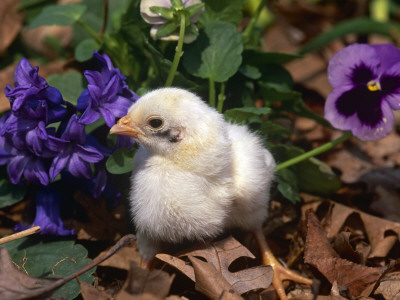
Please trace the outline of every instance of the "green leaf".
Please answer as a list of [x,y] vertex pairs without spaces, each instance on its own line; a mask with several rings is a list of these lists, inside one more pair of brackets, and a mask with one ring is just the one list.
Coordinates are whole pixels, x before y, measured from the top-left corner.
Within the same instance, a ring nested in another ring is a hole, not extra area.
[[85,88],[83,82],[83,77],[81,73],[75,71],[71,71],[64,74],[56,74],[50,75],[47,79],[48,83],[59,90],[63,96],[64,100],[66,100],[75,105],[77,104],[77,100],[80,95]]
[[[53,237],[48,237],[40,235],[20,239],[1,245],[8,249],[12,260],[20,269],[25,271],[29,275],[33,277],[43,277],[58,278],[65,277],[79,270],[90,263],[92,261],[87,258],[88,252],[82,245],[76,243],[72,240],[59,240]],[[73,299],[79,295],[80,291],[79,284],[75,279],[62,287],[52,296],[55,298],[63,296],[67,299]],[[82,281],[92,283],[94,279],[93,275],[94,269],[93,269],[78,277]]]
[[86,9],[86,5],[76,4],[70,4],[66,5],[50,5],[45,7],[41,12],[30,24],[28,28],[32,29],[42,25],[52,25],[67,26],[72,24],[79,20],[82,15]]
[[179,24],[176,19],[173,19],[166,22],[166,23],[160,26],[157,30],[156,34],[157,38],[159,38],[170,35],[172,33],[179,27]]
[[150,11],[156,14],[170,20],[171,19],[174,17],[174,13],[173,9],[167,7],[153,6],[151,8],[150,6]]
[[235,108],[227,110],[224,114],[228,119],[234,121],[238,123],[243,123],[250,120],[251,119],[256,116],[259,122],[261,122],[260,116],[266,115],[270,113],[270,108],[266,107],[256,108],[258,107],[242,107],[238,108]]
[[219,1],[211,0],[202,0],[205,4],[205,11],[201,14],[199,18],[199,22],[204,26],[211,22],[216,21],[223,21],[235,24],[235,25],[239,25],[242,19],[242,14],[243,0],[217,0]]
[[[275,107],[273,113],[278,114],[284,112],[288,112],[311,119],[315,121],[324,126],[330,126],[328,121],[319,115],[309,110],[303,101],[301,93],[294,91],[285,83],[267,83],[259,82],[260,88],[260,93],[265,101],[267,106],[271,106],[273,103],[280,102],[279,107]],[[277,79],[279,77],[277,73]]]
[[290,131],[282,126],[271,122],[272,121],[266,120],[264,121],[263,121],[259,129],[268,139],[268,140],[281,139],[286,138],[290,135]]
[[189,15],[189,17],[191,17],[202,10],[204,8],[205,4],[203,3],[196,3],[198,4],[194,4],[185,8],[185,9],[188,13]]
[[308,52],[314,51],[320,48],[341,37],[345,36],[349,34],[373,34],[373,33],[391,37],[393,36],[393,32],[397,32],[400,31],[400,26],[398,23],[390,22],[380,22],[372,20],[368,18],[358,18],[352,19],[340,23],[334,27],[332,29],[321,34],[314,39],[303,47],[300,51],[301,54],[304,54]]
[[183,65],[189,73],[202,78],[208,78],[216,82],[225,82],[237,72],[242,60],[241,54],[243,50],[242,38],[236,27],[230,23],[218,21],[215,21],[208,24],[200,33],[196,41],[186,47],[183,58]]
[[[278,174],[286,174],[287,170],[290,170],[296,176],[295,185],[291,188],[321,196],[327,196],[339,189],[341,184],[340,180],[330,167],[321,161],[314,157],[279,171]],[[279,162],[283,162],[306,152],[300,148],[292,146],[286,146],[281,144],[271,145],[271,150],[275,155],[275,159]],[[286,182],[290,184],[290,181]]]
[[108,172],[112,174],[124,174],[132,171],[133,167],[133,162],[134,156],[136,149],[134,149],[134,148],[130,150],[125,148],[119,148],[109,157],[106,163],[106,167]]
[[293,203],[300,202],[299,190],[297,184],[297,178],[295,173],[289,169],[281,169],[276,177],[277,185],[278,189],[284,197]]
[[287,63],[295,59],[303,58],[302,56],[297,54],[292,54],[277,52],[266,52],[256,49],[246,49],[243,53],[243,61],[248,64],[258,66],[266,64],[282,64]]
[[258,68],[254,67],[255,66],[245,64],[245,65],[240,66],[239,70],[241,74],[242,74],[247,77],[254,80],[259,79],[262,75]]
[[0,181],[0,208],[3,208],[17,203],[22,200],[23,200],[23,198],[26,193],[26,187],[12,184],[8,180],[4,179],[3,179],[1,180]]
[[182,0],[171,0],[171,4],[174,9],[177,10],[182,10],[184,8],[184,4],[183,4]]
[[298,179],[298,183],[299,189],[305,192],[322,196],[328,196],[339,189],[341,186],[341,182],[339,178],[332,170],[328,165],[319,160],[315,158],[310,158],[309,160],[300,163],[294,166],[296,170]]
[[99,49],[100,49],[100,44],[95,41],[94,39],[90,38],[89,38],[82,41],[76,46],[75,51],[75,57],[77,61],[82,62],[86,61],[92,58],[93,56],[93,52]]

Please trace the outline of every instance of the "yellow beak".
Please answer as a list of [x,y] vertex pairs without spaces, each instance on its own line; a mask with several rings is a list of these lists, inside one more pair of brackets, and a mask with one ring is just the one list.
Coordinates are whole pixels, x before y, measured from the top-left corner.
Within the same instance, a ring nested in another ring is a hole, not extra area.
[[126,116],[122,118],[110,129],[110,134],[114,134],[123,135],[129,136],[133,138],[137,138],[137,137],[140,132],[140,131],[133,127],[132,126],[132,121],[130,117]]

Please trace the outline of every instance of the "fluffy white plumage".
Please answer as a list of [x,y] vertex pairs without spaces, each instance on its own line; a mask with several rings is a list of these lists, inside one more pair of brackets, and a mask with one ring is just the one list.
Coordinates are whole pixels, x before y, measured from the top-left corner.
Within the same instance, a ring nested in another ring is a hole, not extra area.
[[226,229],[239,228],[246,230],[253,230],[260,227],[266,218],[269,199],[269,191],[275,165],[272,155],[263,145],[262,140],[245,126],[231,124],[225,121],[222,115],[202,101],[199,97],[188,91],[176,88],[163,88],[146,93],[130,108],[127,116],[123,118],[112,128],[111,133],[130,135],[141,145],[135,157],[130,199],[132,216],[136,225],[138,246],[141,256],[147,261],[163,249],[163,243],[177,243],[187,240],[202,240],[215,237]]

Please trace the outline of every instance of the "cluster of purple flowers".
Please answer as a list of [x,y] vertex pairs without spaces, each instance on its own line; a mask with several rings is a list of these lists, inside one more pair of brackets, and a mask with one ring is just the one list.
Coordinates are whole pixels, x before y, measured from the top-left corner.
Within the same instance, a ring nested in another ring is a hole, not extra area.
[[335,127],[342,130],[350,130],[354,136],[366,141],[378,140],[389,134],[393,129],[395,122],[393,110],[400,110],[400,49],[390,44],[369,45],[363,44],[353,44],[337,52],[329,62],[328,77],[333,89],[327,99],[325,107],[325,117]]
[[[60,198],[58,191],[51,187],[50,183],[60,174],[66,178],[80,178],[90,183],[91,192],[96,198],[106,189],[107,181],[107,173],[104,167],[104,161],[113,151],[101,145],[93,136],[85,133],[85,126],[103,117],[107,126],[112,127],[115,123],[115,119],[126,114],[129,107],[139,97],[129,89],[124,77],[117,68],[114,68],[107,54],[101,55],[95,52],[94,57],[98,64],[98,70],[86,70],[84,74],[88,82],[88,87],[80,96],[76,107],[63,99],[62,95],[56,88],[49,86],[45,79],[38,74],[38,67],[32,67],[26,58],[21,59],[15,71],[14,80],[14,89],[8,84],[5,89],[5,93],[11,104],[11,110],[0,119],[0,164],[7,165],[7,169],[10,180],[13,184],[23,184],[25,180],[41,187],[36,195],[36,204],[37,210],[34,224],[41,226],[41,232],[45,234],[55,234],[64,235],[73,233],[73,231],[65,229],[60,219],[58,210]],[[95,166],[95,174],[91,171],[93,162]],[[16,228],[22,230],[23,225]]]

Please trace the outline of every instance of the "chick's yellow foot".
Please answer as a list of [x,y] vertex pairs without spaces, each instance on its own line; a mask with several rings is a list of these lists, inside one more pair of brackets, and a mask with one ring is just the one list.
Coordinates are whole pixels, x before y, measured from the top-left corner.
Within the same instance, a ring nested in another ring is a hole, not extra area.
[[291,280],[308,285],[312,285],[312,280],[299,275],[292,271],[282,266],[277,260],[274,256],[268,245],[261,228],[253,231],[253,232],[259,247],[262,257],[262,263],[265,265],[269,265],[273,268],[274,274],[272,284],[277,294],[281,300],[288,300],[282,282],[284,280]]
[[142,258],[140,262],[140,266],[142,269],[151,270],[153,266],[154,262],[154,259],[144,259]]

